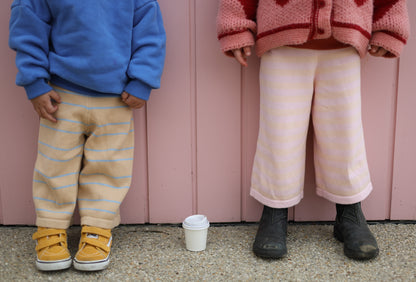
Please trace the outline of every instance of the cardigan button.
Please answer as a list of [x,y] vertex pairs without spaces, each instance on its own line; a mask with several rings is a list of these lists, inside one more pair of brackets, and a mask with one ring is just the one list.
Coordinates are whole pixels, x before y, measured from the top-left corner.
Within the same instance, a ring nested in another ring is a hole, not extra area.
[[324,8],[326,4],[325,1],[321,0],[323,1],[319,1],[318,3],[318,7],[320,8]]
[[317,33],[322,35],[323,34],[325,33],[325,30],[321,28],[318,28],[317,31]]

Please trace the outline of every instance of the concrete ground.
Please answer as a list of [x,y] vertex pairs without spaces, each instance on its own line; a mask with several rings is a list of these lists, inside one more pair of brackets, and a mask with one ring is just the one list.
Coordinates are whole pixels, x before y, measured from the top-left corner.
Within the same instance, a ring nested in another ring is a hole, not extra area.
[[[113,230],[113,243],[110,267],[103,271],[89,273],[79,272],[72,268],[64,271],[52,272],[39,272],[35,267],[35,244],[30,238],[36,227],[0,226],[0,281],[214,281],[416,281],[416,224],[390,223],[378,223],[369,225],[376,237],[380,248],[380,255],[373,260],[362,262],[349,259],[343,255],[342,244],[333,238],[331,224],[290,224],[288,229],[288,256],[279,260],[266,260],[258,258],[251,252],[251,247],[258,224],[211,225],[208,234],[207,250],[200,252],[190,252],[185,249],[183,229],[177,225],[123,225]],[[79,237],[80,227],[75,225],[68,230],[69,246],[72,253],[76,252]]]

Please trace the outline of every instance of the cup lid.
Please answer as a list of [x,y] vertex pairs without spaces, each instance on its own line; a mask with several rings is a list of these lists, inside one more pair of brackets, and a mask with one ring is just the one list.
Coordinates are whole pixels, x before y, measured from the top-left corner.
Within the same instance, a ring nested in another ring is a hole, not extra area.
[[205,229],[209,227],[209,222],[206,216],[204,215],[196,214],[198,215],[193,215],[188,217],[184,220],[182,224],[183,228],[185,228],[191,230],[198,230]]

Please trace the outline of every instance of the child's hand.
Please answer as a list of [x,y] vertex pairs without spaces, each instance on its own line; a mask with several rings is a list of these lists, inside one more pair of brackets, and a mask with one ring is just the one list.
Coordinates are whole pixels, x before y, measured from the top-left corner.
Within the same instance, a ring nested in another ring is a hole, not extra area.
[[121,96],[122,101],[130,107],[130,108],[134,109],[138,109],[142,107],[146,104],[146,101],[129,94],[130,93],[124,92],[123,92]]
[[54,113],[59,109],[58,104],[61,103],[61,98],[59,94],[52,90],[52,91],[46,93],[42,95],[35,98],[31,99],[31,101],[36,112],[38,113],[39,117],[43,118],[55,123],[57,122],[56,118],[54,117]]
[[235,59],[243,66],[248,66],[247,61],[247,57],[251,55],[251,48],[247,46],[247,47],[232,50],[232,53]]
[[388,52],[388,51],[381,47],[376,46],[372,45],[369,50],[369,53],[373,56],[377,57],[381,57],[385,56]]

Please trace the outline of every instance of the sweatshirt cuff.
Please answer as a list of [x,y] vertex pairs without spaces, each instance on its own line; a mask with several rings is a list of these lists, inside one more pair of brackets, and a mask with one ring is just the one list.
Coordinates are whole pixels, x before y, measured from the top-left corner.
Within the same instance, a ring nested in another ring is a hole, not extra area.
[[152,88],[148,85],[138,80],[131,80],[126,86],[124,90],[126,92],[136,97],[146,101],[149,99]]
[[25,85],[24,88],[25,88],[28,99],[33,99],[44,94],[54,89],[47,83],[45,79],[39,79],[32,83],[33,84]]

